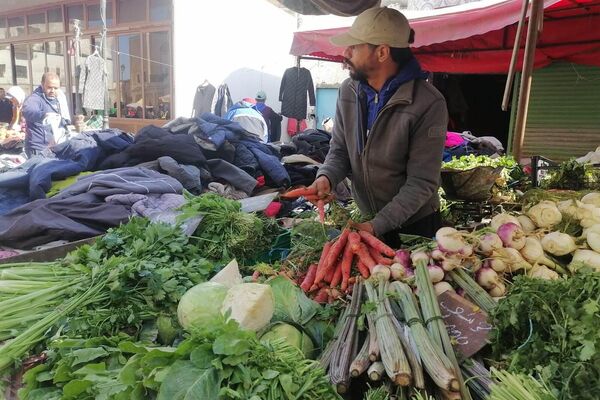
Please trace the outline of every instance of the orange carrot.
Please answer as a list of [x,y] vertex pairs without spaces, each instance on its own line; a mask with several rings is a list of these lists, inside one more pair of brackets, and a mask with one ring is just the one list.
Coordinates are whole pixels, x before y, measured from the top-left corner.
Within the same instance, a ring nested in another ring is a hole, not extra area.
[[369,278],[370,274],[370,273],[369,269],[365,266],[363,262],[359,260],[357,264],[357,267],[362,276],[366,279]]
[[345,247],[344,251],[341,264],[342,282],[341,288],[343,292],[347,289],[348,285],[348,279],[350,278],[352,262],[354,257],[354,254],[352,250],[352,246],[349,242]]
[[331,283],[335,273],[335,269],[337,268],[330,268],[325,275],[323,279],[324,282]]
[[332,287],[332,288],[338,285],[342,279],[342,271],[341,262],[338,264],[337,264],[335,268],[335,272],[332,279],[330,287]]
[[317,207],[319,214],[319,218],[322,225],[325,221],[325,216],[324,201],[322,200],[318,200],[317,203]]
[[301,196],[316,195],[317,191],[316,187],[300,187],[295,189],[287,191],[287,192],[280,195],[280,197],[290,199],[297,198]]
[[389,257],[395,257],[395,251],[373,235],[365,231],[359,231],[359,234],[363,242],[367,243],[368,245],[372,247],[379,252]]
[[374,261],[379,264],[386,265],[392,265],[393,261],[393,260],[384,256],[376,250],[373,248],[369,246],[367,246],[369,252]]
[[350,233],[350,229],[345,228],[337,240],[332,246],[325,260],[323,267],[322,267],[324,271],[321,270],[317,271],[316,282],[320,282],[323,278],[327,271],[335,266],[336,261],[342,252],[347,242],[348,237]]
[[364,243],[360,242],[355,247],[353,244],[353,250],[354,252],[368,269],[371,270],[375,267],[376,263],[370,255],[366,245]]
[[309,268],[305,278],[300,286],[304,292],[308,292],[308,290],[312,287],[316,274],[317,264],[312,263]]
[[357,244],[362,241],[361,240],[360,235],[356,232],[352,232],[349,234],[348,241],[352,244]]
[[[333,242],[326,242],[323,248],[323,250],[320,257],[319,262],[317,267],[315,279],[313,283],[313,287],[315,285],[322,280],[325,275],[327,271],[325,270],[324,269],[324,264],[333,244]],[[312,290],[311,291],[317,288],[315,287],[310,289]]]
[[317,202],[320,198],[319,196],[315,194],[316,195],[307,195],[303,196],[305,199],[313,203]]

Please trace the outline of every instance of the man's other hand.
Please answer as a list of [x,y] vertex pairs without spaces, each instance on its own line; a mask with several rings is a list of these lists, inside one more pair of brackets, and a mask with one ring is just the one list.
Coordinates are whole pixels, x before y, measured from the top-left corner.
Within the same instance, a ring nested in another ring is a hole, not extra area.
[[325,199],[330,198],[331,194],[331,185],[329,179],[325,176],[319,176],[313,183],[310,187],[315,187],[317,191],[317,196],[321,199]]
[[352,221],[350,225],[353,228],[360,231],[365,231],[371,234],[375,234],[374,233],[373,225],[370,222],[358,223]]

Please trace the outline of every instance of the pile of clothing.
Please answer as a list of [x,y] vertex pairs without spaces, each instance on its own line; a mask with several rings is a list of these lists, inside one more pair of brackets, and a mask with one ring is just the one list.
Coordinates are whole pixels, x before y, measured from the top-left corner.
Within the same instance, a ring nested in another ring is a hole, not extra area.
[[453,157],[458,158],[462,156],[471,154],[478,155],[484,155],[491,156],[495,154],[501,155],[505,151],[502,144],[496,137],[488,136],[476,137],[469,131],[465,131],[461,133],[448,131],[446,135],[446,140],[443,155],[443,161],[446,162],[451,161]]

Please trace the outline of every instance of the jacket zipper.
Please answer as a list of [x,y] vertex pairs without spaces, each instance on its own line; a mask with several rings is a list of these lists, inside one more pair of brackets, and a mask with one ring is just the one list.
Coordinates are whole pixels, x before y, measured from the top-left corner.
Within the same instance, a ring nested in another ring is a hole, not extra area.
[[[374,199],[372,193],[372,191],[368,189],[370,180],[367,172],[368,160],[368,153],[367,151],[369,143],[369,138],[372,134],[379,118],[385,111],[397,105],[402,104],[410,104],[400,101],[395,102],[386,104],[377,115],[375,120],[370,130],[365,141],[365,145],[363,149],[363,177],[367,191],[372,213],[375,213],[376,208]],[[375,102],[377,103],[378,99],[378,95],[376,93]]]

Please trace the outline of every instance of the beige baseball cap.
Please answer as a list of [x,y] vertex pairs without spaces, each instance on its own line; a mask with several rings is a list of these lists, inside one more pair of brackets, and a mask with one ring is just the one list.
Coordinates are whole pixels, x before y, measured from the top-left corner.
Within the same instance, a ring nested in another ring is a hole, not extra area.
[[409,47],[409,40],[411,28],[407,19],[403,14],[394,9],[386,7],[378,7],[368,9],[358,15],[348,32],[334,36],[330,38],[331,43],[337,46],[344,47],[366,43],[377,45],[385,44],[395,48],[405,48]]

